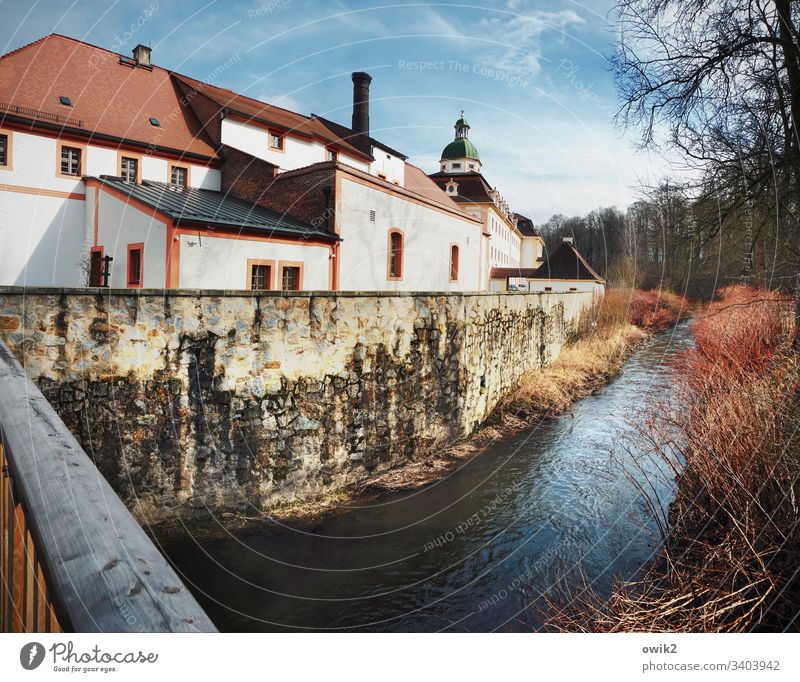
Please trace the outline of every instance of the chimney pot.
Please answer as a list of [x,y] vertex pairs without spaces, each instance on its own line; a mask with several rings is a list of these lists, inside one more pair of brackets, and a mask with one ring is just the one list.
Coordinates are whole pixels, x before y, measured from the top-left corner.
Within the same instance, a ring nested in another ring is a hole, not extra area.
[[364,72],[352,72],[353,91],[352,131],[359,136],[369,136],[369,88],[372,78],[368,73]]
[[151,58],[151,48],[142,44],[138,44],[133,50],[133,57],[135,61],[139,64],[146,66],[151,66],[150,56]]

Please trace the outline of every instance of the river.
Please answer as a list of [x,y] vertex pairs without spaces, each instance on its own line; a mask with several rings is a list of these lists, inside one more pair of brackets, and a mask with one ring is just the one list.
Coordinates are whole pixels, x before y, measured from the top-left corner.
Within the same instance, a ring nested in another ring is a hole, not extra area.
[[631,466],[637,422],[647,401],[669,399],[671,393],[669,360],[691,343],[691,333],[686,323],[644,342],[628,360],[619,376],[603,389],[575,404],[572,412],[492,444],[445,479],[418,490],[386,496],[307,525],[272,524],[222,539],[200,542],[187,536],[163,548],[221,631],[342,630],[373,631],[530,631],[541,627],[542,594],[558,585],[572,590],[584,580],[603,596],[608,594],[614,577],[633,578],[661,544],[655,510],[639,489],[652,483],[659,498],[656,508],[662,513],[671,498],[674,482],[651,460],[642,471]]

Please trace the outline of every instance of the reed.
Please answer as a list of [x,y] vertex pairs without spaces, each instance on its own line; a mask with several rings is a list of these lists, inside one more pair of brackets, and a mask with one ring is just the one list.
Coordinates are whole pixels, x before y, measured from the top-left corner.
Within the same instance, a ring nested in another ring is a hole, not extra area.
[[[675,403],[651,406],[648,420],[642,420],[642,440],[651,446],[643,456],[658,456],[669,463],[678,479],[677,496],[670,509],[669,532],[662,551],[639,581],[617,584],[610,600],[604,601],[583,587],[549,600],[549,627],[569,631],[731,632],[797,629],[800,610],[800,552],[800,451],[798,394],[800,390],[800,363],[792,347],[792,302],[779,294],[737,285],[718,292],[717,298],[700,313],[694,323],[695,347],[682,355],[675,367],[677,394]],[[676,443],[680,443],[680,458],[675,457]]]

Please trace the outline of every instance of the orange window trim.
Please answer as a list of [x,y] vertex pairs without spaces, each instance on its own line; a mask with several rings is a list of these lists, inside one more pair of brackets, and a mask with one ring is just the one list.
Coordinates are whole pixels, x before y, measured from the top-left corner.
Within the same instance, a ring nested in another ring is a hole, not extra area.
[[167,184],[171,184],[172,174],[173,168],[181,168],[186,170],[186,183],[185,187],[190,189],[191,185],[191,166],[187,164],[177,163],[170,163],[168,167],[168,171]]
[[459,266],[460,246],[456,243],[450,243],[449,264],[449,278],[451,282],[456,282],[459,278]]
[[282,290],[284,269],[288,267],[298,267],[297,291],[303,290],[304,263],[296,261],[278,261],[278,281],[277,279],[278,288]]
[[274,290],[274,281],[275,263],[274,259],[247,259],[246,280],[245,289],[252,290],[252,275],[253,267],[257,265],[264,265],[269,267],[266,286],[266,290]]
[[140,184],[142,180],[142,155],[121,150],[118,150],[117,159],[117,175],[122,178],[122,162],[123,158],[135,159],[137,162],[137,171],[136,184]]
[[5,125],[10,129],[22,133],[64,141],[69,146],[77,146],[81,144],[90,144],[95,147],[116,151],[123,150],[130,150],[131,154],[138,153],[164,160],[173,159],[180,162],[186,162],[186,158],[195,165],[217,169],[222,168],[222,163],[214,159],[200,155],[196,157],[186,152],[174,153],[164,149],[154,149],[149,143],[141,143],[137,146],[122,139],[117,142],[92,137],[91,142],[87,143],[87,139],[90,135],[82,136],[71,134],[67,131],[52,131],[36,127],[34,123],[28,124],[6,121]]
[[[387,280],[392,281],[399,281],[403,279],[404,261],[404,232],[398,228],[391,228],[388,233],[387,264]],[[399,235],[399,244],[396,250],[396,264],[395,273],[392,272],[393,236]]]
[[[144,256],[144,243],[129,243],[127,247],[126,280],[126,286],[129,288],[143,288]],[[132,267],[131,252],[139,250],[139,270],[137,274],[138,276],[138,282],[134,281]]]
[[13,170],[13,131],[10,129],[0,127],[0,135],[7,135],[6,164],[0,164],[0,170]]
[[[80,180],[83,176],[87,175],[87,146],[84,144],[68,141],[59,140],[57,144],[56,163],[56,177],[73,180]],[[80,149],[80,169],[77,175],[66,174],[61,172],[61,164],[62,150],[64,147]]]

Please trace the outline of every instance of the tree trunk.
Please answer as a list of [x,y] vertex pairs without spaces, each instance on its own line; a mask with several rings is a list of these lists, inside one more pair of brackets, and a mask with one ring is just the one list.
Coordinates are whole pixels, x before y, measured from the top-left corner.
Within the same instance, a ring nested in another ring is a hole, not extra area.
[[800,272],[797,276],[795,290],[795,298],[794,303],[795,307],[794,324],[795,322],[793,345],[795,352],[800,352]]

